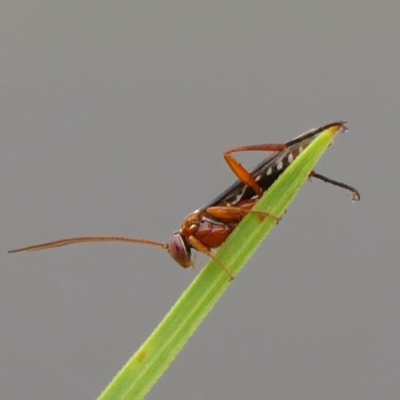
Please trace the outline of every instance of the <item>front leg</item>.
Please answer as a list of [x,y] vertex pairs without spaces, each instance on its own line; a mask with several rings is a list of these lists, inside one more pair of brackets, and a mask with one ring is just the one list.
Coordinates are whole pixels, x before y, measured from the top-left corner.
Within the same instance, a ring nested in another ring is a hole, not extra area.
[[235,277],[223,263],[217,258],[215,256],[210,248],[206,246],[199,240],[194,236],[189,236],[187,239],[190,245],[196,250],[206,255],[212,259],[214,261],[226,272],[229,277],[231,281],[235,279]]

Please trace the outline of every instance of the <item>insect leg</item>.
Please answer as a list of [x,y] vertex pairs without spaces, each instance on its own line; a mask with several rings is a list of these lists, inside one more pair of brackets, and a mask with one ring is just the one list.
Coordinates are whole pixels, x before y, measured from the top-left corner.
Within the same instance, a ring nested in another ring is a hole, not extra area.
[[230,168],[237,177],[246,185],[252,188],[259,198],[263,192],[262,188],[258,185],[256,181],[246,169],[233,157],[232,153],[240,152],[255,151],[260,151],[275,152],[284,150],[287,146],[284,144],[263,144],[259,145],[255,145],[232,148],[224,152],[224,156],[225,160]]
[[230,281],[235,279],[235,277],[222,262],[218,260],[212,252],[211,249],[206,246],[200,242],[197,238],[193,236],[189,236],[187,239],[190,245],[196,250],[208,256],[214,261],[226,272],[229,277]]
[[213,217],[219,221],[228,223],[229,222],[240,222],[245,216],[249,214],[253,214],[257,215],[262,218],[266,218],[267,217],[275,219],[277,223],[282,219],[267,212],[253,210],[235,206],[214,206],[206,209],[207,214]]
[[352,197],[352,201],[359,201],[360,199],[360,195],[357,189],[351,186],[341,182],[328,178],[313,171],[309,174],[309,178],[315,178],[319,179],[323,181],[350,191],[352,192],[351,197]]

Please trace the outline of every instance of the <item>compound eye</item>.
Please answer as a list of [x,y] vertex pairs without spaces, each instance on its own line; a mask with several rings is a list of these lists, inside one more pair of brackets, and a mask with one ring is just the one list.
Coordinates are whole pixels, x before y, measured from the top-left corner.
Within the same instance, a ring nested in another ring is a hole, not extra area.
[[191,252],[190,248],[180,233],[174,233],[172,237],[170,242],[168,251],[170,255],[178,264],[184,268],[188,268],[193,264],[191,260]]

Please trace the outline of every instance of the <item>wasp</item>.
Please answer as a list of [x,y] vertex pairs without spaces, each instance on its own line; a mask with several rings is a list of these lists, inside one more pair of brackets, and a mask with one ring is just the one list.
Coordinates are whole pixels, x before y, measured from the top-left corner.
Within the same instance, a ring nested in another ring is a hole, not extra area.
[[[173,233],[169,243],[137,238],[113,236],[89,236],[68,238],[11,250],[8,253],[40,250],[80,243],[97,242],[122,242],[157,246],[167,251],[170,256],[183,268],[193,267],[195,263],[192,253],[193,249],[208,256],[218,263],[230,278],[234,279],[232,273],[215,256],[212,250],[221,246],[245,216],[249,214],[257,214],[261,217],[269,217],[278,222],[281,218],[265,212],[253,211],[254,205],[304,149],[319,135],[328,129],[334,129],[335,133],[347,131],[346,122],[338,121],[306,132],[283,144],[262,144],[231,148],[224,153],[225,161],[238,179],[230,186],[210,202],[188,215],[183,221],[179,230]],[[267,152],[267,157],[263,160],[253,169],[249,171],[240,164],[234,156],[235,153],[245,152],[258,151]],[[315,178],[350,191],[353,202],[360,200],[360,195],[357,189],[344,183],[331,179],[312,171],[309,178]]]

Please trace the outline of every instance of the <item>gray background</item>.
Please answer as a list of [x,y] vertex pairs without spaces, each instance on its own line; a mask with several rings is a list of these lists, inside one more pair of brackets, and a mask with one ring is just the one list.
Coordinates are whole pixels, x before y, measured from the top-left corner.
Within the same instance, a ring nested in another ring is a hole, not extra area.
[[[288,1],[282,2],[244,1],[118,1],[3,1],[0,14],[1,250],[0,309],[0,399],[94,399],[169,309],[197,272],[180,270],[160,249],[120,244],[88,245],[15,255],[6,255],[6,249],[75,235],[112,234],[167,240],[188,213],[205,203],[234,180],[221,155],[225,149],[239,145],[285,141],[310,128],[341,119],[347,120],[351,131],[338,137],[316,170],[357,187],[363,199],[353,205],[345,192],[319,182],[307,183],[285,217],[150,394],[150,399],[396,399],[400,397],[399,142],[400,109],[400,3],[396,1]],[[249,167],[263,156],[253,154],[241,158]],[[207,260],[199,256],[199,267]]]

